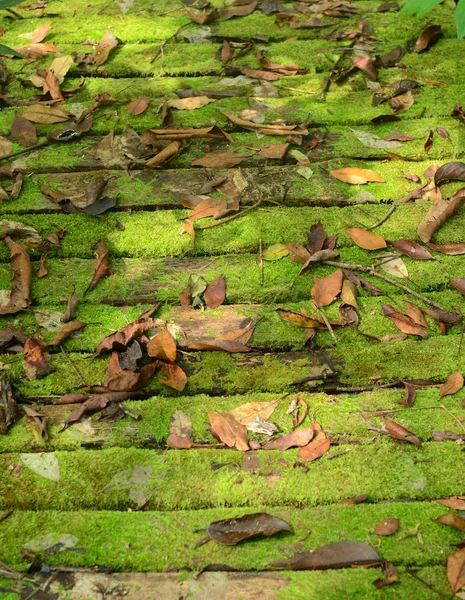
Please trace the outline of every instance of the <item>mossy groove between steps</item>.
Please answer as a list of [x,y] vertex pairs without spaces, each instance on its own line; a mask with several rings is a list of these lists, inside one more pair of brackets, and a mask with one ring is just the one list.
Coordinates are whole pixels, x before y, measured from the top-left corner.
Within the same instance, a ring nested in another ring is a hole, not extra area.
[[[124,406],[132,415],[140,415],[141,419],[135,422],[129,417],[114,423],[101,422],[99,412],[84,424],[72,425],[64,432],[60,432],[66,417],[78,406],[37,405],[38,411],[47,418],[48,442],[43,441],[36,426],[24,416],[9,431],[9,435],[0,437],[0,452],[34,452],[58,450],[72,451],[87,448],[131,447],[165,449],[170,429],[170,421],[174,411],[180,410],[189,416],[192,422],[194,443],[217,443],[209,431],[208,411],[228,411],[248,402],[279,402],[270,419],[278,428],[277,435],[290,432],[292,424],[287,409],[296,395],[290,391],[288,395],[251,393],[236,396],[214,397],[206,395],[184,396],[173,398],[154,397],[144,400],[125,401]],[[404,395],[403,389],[380,390],[358,394],[331,394],[299,392],[301,396],[334,444],[373,444],[374,434],[367,426],[382,428],[386,419],[392,419],[416,434],[424,441],[433,441],[433,432],[453,431],[461,434],[462,430],[453,416],[462,419],[465,413],[458,396],[439,398],[439,388],[418,390],[414,410],[400,406],[397,401]],[[249,433],[250,438],[262,443],[267,440],[266,436]],[[442,410],[441,405],[450,411]]]
[[[188,210],[169,210],[153,212],[141,211],[130,213],[108,213],[105,220],[81,214],[26,215],[10,214],[9,220],[18,221],[36,228],[44,238],[64,227],[67,231],[59,248],[50,254],[61,253],[61,257],[92,258],[93,254],[92,246],[100,238],[104,237],[112,257],[156,258],[194,255],[213,256],[223,254],[258,253],[260,238],[264,248],[272,244],[293,242],[305,244],[307,232],[312,225],[320,220],[329,235],[338,235],[338,249],[345,255],[344,248],[354,244],[344,229],[352,227],[364,227],[381,219],[386,214],[387,206],[377,205],[343,207],[261,208],[224,224],[198,233],[194,245],[189,235],[180,235],[183,220],[188,214]],[[420,203],[400,205],[388,220],[375,231],[387,240],[407,239],[417,240],[417,227],[431,206],[431,202],[425,201]],[[462,208],[454,217],[450,218],[434,237],[434,243],[463,242],[463,216],[465,212]],[[8,262],[9,256],[6,246],[2,245],[0,252],[0,262]],[[37,249],[30,249],[30,256],[39,258],[40,253]],[[116,228],[117,221],[125,227],[124,232]]]
[[[195,550],[195,544],[202,536],[202,532],[194,532],[215,520],[247,514],[248,510],[241,508],[218,508],[207,510],[170,512],[139,512],[125,513],[101,511],[59,512],[48,510],[41,512],[16,511],[0,528],[1,560],[22,570],[27,566],[27,560],[21,557],[20,548],[27,548],[28,543],[49,533],[56,535],[68,534],[77,537],[76,548],[81,548],[84,552],[63,551],[47,558],[47,564],[86,567],[100,565],[120,571],[165,571],[170,568],[201,570],[209,564],[225,564],[238,570],[263,570],[297,551],[315,549],[324,544],[347,540],[355,540],[374,544],[379,555],[399,566],[423,566],[444,565],[446,556],[460,539],[460,532],[432,520],[445,512],[443,506],[433,503],[395,503],[387,504],[348,506],[332,506],[298,509],[279,506],[264,506],[263,510],[287,521],[295,531],[294,535],[282,534],[232,547],[224,546],[211,542]],[[376,524],[387,517],[397,517],[400,522],[399,533],[389,537],[376,536],[373,531]],[[417,527],[423,539],[423,544],[419,543],[416,535],[401,537]],[[370,580],[376,579],[376,571],[370,569]],[[404,589],[403,584],[396,588],[399,592]]]
[[[310,464],[307,474],[292,466],[298,455],[295,450],[280,452],[258,452],[261,467],[254,475],[241,470],[243,454],[235,451],[212,449],[181,451],[171,451],[161,454],[152,450],[116,448],[55,453],[60,471],[59,484],[36,474],[24,464],[20,470],[21,459],[18,454],[0,454],[0,507],[25,510],[70,510],[99,509],[124,510],[135,507],[127,488],[116,487],[110,491],[103,490],[118,472],[146,465],[151,471],[151,478],[142,485],[150,497],[145,505],[147,509],[166,510],[193,510],[223,506],[246,507],[282,505],[309,506],[332,503],[364,493],[374,502],[396,498],[422,500],[441,496],[460,495],[464,493],[464,468],[462,448],[453,442],[426,442],[420,448],[390,439],[378,441],[369,446],[350,446],[348,452],[331,460],[326,457]],[[224,463],[224,467],[212,471],[212,466]],[[414,462],[418,458],[431,460],[431,462]]]

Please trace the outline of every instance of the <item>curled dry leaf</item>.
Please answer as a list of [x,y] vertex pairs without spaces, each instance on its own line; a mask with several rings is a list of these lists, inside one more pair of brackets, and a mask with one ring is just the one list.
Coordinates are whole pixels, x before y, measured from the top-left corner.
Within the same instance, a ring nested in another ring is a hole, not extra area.
[[76,318],[76,314],[77,306],[79,302],[79,299],[74,289],[70,295],[67,302],[67,306],[65,312],[61,318],[61,321],[65,323],[73,320]]
[[370,57],[368,56],[357,56],[351,59],[352,66],[361,70],[373,81],[376,81],[378,74],[376,69]]
[[418,260],[434,260],[434,257],[428,251],[418,244],[409,240],[399,240],[392,242],[392,246],[401,253]]
[[40,436],[44,441],[48,441],[48,435],[46,427],[47,419],[45,416],[38,412],[32,407],[26,405],[23,407],[27,416],[31,418],[35,422],[39,429]]
[[130,370],[121,368],[117,351],[113,352],[111,356],[106,375],[105,382],[105,386],[108,390],[113,391],[126,392],[135,390],[145,385],[150,378],[154,375],[159,366],[159,362],[157,361],[146,365],[141,368],[139,374]]
[[234,141],[228,133],[223,131],[216,125],[205,128],[184,128],[182,127],[176,128],[154,129],[148,130],[142,135],[141,140],[144,143],[148,144],[160,140],[178,140],[201,139],[225,139],[230,142]]
[[370,182],[384,182],[385,180],[375,172],[371,170],[351,167],[350,167],[329,171],[331,175],[340,181],[355,185],[364,184]]
[[274,567],[282,568],[286,570],[320,570],[350,568],[357,566],[377,566],[384,562],[372,546],[362,542],[352,541],[346,541],[328,544],[314,550],[295,554],[293,557],[273,563]]
[[415,45],[415,52],[420,53],[427,49],[437,41],[442,34],[441,25],[433,25],[428,27],[422,32]]
[[444,223],[447,219],[457,213],[462,206],[465,200],[465,188],[460,188],[450,200],[439,199],[437,203],[432,206],[418,227],[418,234],[421,240],[426,243],[430,241],[434,234]]
[[339,253],[333,250],[329,249],[324,249],[318,251],[311,255],[302,267],[298,275],[300,275],[309,270],[316,265],[321,262],[326,260],[330,260],[339,256]]
[[409,315],[405,314],[388,304],[382,304],[383,314],[390,319],[397,328],[403,333],[414,335],[418,335],[426,340],[428,334],[422,324],[420,324]]
[[87,324],[79,321],[71,321],[66,324],[52,341],[48,344],[47,349],[50,349],[61,344],[71,335],[77,331],[83,329]]
[[250,402],[239,406],[228,412],[240,423],[247,427],[250,423],[258,417],[262,419],[268,419],[273,413],[279,403],[279,399],[271,402]]
[[447,380],[443,383],[440,389],[440,397],[448,395],[452,395],[456,393],[462,389],[464,385],[464,378],[460,372],[455,372],[448,376]]
[[206,531],[209,537],[218,543],[225,545],[234,545],[241,541],[259,536],[270,536],[282,531],[292,533],[292,530],[288,523],[267,513],[255,513],[236,518],[219,520],[211,523],[206,527]]
[[147,352],[149,356],[155,358],[171,362],[175,361],[177,352],[176,343],[166,327],[153,337],[152,337],[147,345]]
[[386,241],[380,236],[369,231],[364,230],[359,228],[352,228],[345,230],[357,246],[367,250],[374,250],[383,248],[387,247]]
[[312,429],[316,434],[308,444],[300,448],[298,455],[304,462],[309,462],[315,460],[320,457],[325,453],[326,453],[330,446],[330,441],[322,430],[320,425],[316,421],[312,421]]
[[257,130],[266,135],[308,135],[308,131],[307,128],[301,125],[282,125],[258,124],[248,120],[240,118],[225,112],[221,111],[223,115],[227,117],[232,122],[237,125],[246,129]]
[[252,2],[240,6],[236,6],[227,9],[223,9],[219,11],[219,16],[221,20],[227,20],[233,17],[240,16],[246,16],[250,14],[254,11],[257,6],[258,2]]
[[374,531],[375,535],[387,536],[391,535],[397,532],[399,527],[399,519],[395,518],[387,518],[377,524]]
[[104,34],[101,40],[95,48],[94,51],[95,62],[93,63],[97,66],[100,66],[107,60],[112,49],[113,49],[118,45],[118,41],[112,32],[108,31]]
[[442,166],[437,169],[434,175],[434,182],[437,187],[448,181],[458,180],[459,181],[465,181],[465,163],[461,162],[450,162]]
[[180,392],[183,391],[187,383],[188,379],[186,374],[181,367],[173,363],[169,362],[165,362],[161,364],[161,369],[167,379],[160,379],[160,383],[167,386],[172,388]]
[[96,350],[96,354],[98,355],[104,352],[119,351],[124,350],[129,343],[134,339],[140,336],[151,329],[152,329],[165,323],[160,320],[154,320],[149,317],[144,316],[128,324],[116,332],[105,337],[99,344]]
[[311,290],[311,295],[317,306],[322,307],[331,304],[337,296],[341,293],[342,287],[343,273],[341,269],[338,269],[337,271],[321,279],[315,278],[315,282]]
[[310,442],[314,434],[314,431],[312,427],[308,427],[301,429],[297,429],[287,434],[281,436],[268,442],[264,447],[265,450],[279,450],[283,451],[293,447],[300,447],[307,446]]
[[211,433],[216,439],[230,448],[235,448],[241,451],[245,451],[250,450],[247,435],[247,428],[236,420],[230,413],[224,412],[214,412],[212,411],[207,413],[211,426]]
[[31,302],[30,296],[32,277],[32,269],[30,260],[27,252],[21,245],[15,242],[8,236],[4,239],[10,251],[12,273],[13,273],[10,296],[7,304],[0,307],[0,315],[13,314],[28,308]]
[[395,400],[396,403],[408,406],[413,406],[416,396],[416,388],[408,382],[404,382],[406,397],[401,399]]
[[225,300],[226,294],[225,282],[223,276],[220,276],[216,279],[210,284],[208,286],[204,293],[204,299],[206,304],[208,308],[213,309],[217,308],[223,304]]
[[384,562],[381,566],[382,573],[385,579],[380,578],[376,579],[373,583],[377,589],[383,588],[384,586],[399,582],[399,578],[397,570],[393,563],[389,562]]
[[344,279],[342,286],[341,297],[344,303],[344,304],[348,305],[352,307],[356,310],[359,310],[359,306],[357,302],[357,294],[358,296],[357,288],[354,282],[350,281],[351,280]]
[[455,510],[465,510],[465,496],[452,496],[452,497],[437,499],[436,502]]
[[183,147],[182,142],[178,140],[175,140],[168,144],[164,149],[159,152],[153,157],[149,159],[146,163],[146,167],[151,168],[157,167],[163,164],[172,158],[179,154]]
[[88,397],[80,406],[67,417],[61,431],[65,430],[72,424],[79,421],[83,416],[102,409],[112,402],[120,402],[134,396],[138,392],[129,392],[113,392],[105,393]]
[[148,96],[143,95],[131,102],[127,107],[128,112],[136,116],[143,113],[147,109],[149,101]]
[[452,243],[438,244],[427,243],[427,246],[433,250],[441,253],[453,256],[458,255],[465,254],[465,243],[461,242],[456,243],[450,242]]
[[462,531],[465,531],[465,519],[459,515],[455,513],[447,513],[435,519],[436,522],[453,527]]
[[407,279],[409,275],[407,268],[403,260],[399,257],[400,258],[391,258],[381,263],[380,267],[389,274],[396,277]]
[[421,446],[421,440],[414,434],[399,424],[388,419],[385,423],[385,428],[386,430],[392,438],[404,441],[409,442],[417,446]]
[[96,265],[93,277],[89,285],[85,291],[84,295],[88,292],[94,289],[98,282],[102,277],[112,275],[112,272],[109,265],[108,249],[104,240],[100,238],[95,245],[94,255],[96,259]]

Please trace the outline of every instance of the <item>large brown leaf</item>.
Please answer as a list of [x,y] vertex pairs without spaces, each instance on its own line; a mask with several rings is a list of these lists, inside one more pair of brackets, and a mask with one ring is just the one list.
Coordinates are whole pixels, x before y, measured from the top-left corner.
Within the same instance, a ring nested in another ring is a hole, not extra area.
[[428,335],[424,327],[410,316],[396,309],[392,306],[388,304],[382,304],[383,314],[390,319],[397,328],[404,333],[412,335],[418,335],[421,337],[426,339]]
[[421,240],[426,243],[430,241],[434,234],[444,223],[447,219],[457,213],[465,201],[465,188],[461,188],[450,200],[440,199],[437,203],[432,206],[418,227],[418,234]]
[[451,242],[449,243],[441,244],[437,244],[427,243],[428,247],[435,251],[445,254],[455,256],[453,255],[458,255],[465,254],[465,243],[461,242],[455,243]]
[[178,409],[172,415],[170,423],[170,434],[167,440],[167,447],[175,449],[187,449],[192,447],[192,423],[190,417]]
[[383,520],[377,524],[373,532],[377,535],[385,536],[389,536],[396,533],[399,527],[399,519],[391,517]]
[[130,323],[114,333],[107,336],[101,341],[96,350],[96,354],[118,350],[120,351],[125,349],[132,340],[140,336],[147,331],[163,324],[164,322],[160,320],[154,320],[149,317],[142,317]]
[[63,426],[62,431],[66,429],[73,423],[77,422],[85,415],[104,408],[111,402],[120,402],[131,397],[135,396],[138,392],[110,392],[97,395],[91,396],[86,400],[74,411],[67,417]]
[[386,241],[380,236],[369,231],[364,230],[359,228],[351,228],[346,230],[348,234],[358,247],[368,250],[374,250],[378,249],[385,248],[387,245]]
[[308,551],[296,554],[291,558],[273,563],[273,566],[289,570],[320,570],[350,568],[356,566],[377,566],[384,562],[377,553],[373,547],[363,542],[351,541],[345,541],[325,545],[312,551]]
[[465,519],[459,515],[455,513],[447,513],[441,516],[434,520],[439,523],[450,526],[465,532]]
[[112,275],[112,272],[109,266],[109,262],[108,249],[104,240],[101,239],[96,242],[94,254],[96,259],[96,265],[93,277],[89,285],[85,291],[84,295],[88,292],[94,289],[98,282],[102,277]]
[[465,586],[465,548],[462,548],[448,556],[447,573],[448,578],[453,594],[454,594],[460,590]]
[[112,49],[118,45],[118,41],[114,35],[111,31],[107,31],[102,38],[98,44],[94,49],[95,62],[93,63],[97,66],[101,66],[107,60]]
[[409,240],[398,240],[391,243],[394,247],[394,248],[403,254],[415,259],[420,260],[430,260],[434,258],[428,251],[418,244]]
[[243,404],[229,411],[232,416],[240,423],[247,427],[251,421],[255,420],[256,418],[267,419],[272,415],[280,400],[275,400],[270,402],[251,402]]
[[66,324],[47,346],[48,350],[63,343],[67,338],[75,332],[80,330],[84,328],[87,324],[80,321],[71,321]]
[[464,385],[464,378],[460,372],[455,372],[448,376],[447,380],[443,383],[440,389],[440,397],[448,395],[452,395],[456,393],[462,389]]
[[37,133],[35,128],[33,124],[28,120],[18,115],[16,115],[12,125],[11,134],[18,143],[24,146],[34,146],[37,142]]
[[442,34],[441,25],[431,25],[424,30],[416,42],[415,47],[415,52],[420,53],[427,49],[437,41]]
[[109,390],[113,391],[126,392],[138,389],[147,383],[147,381],[154,375],[160,364],[158,360],[142,367],[138,373],[120,367],[118,352],[113,352],[107,370],[105,381],[105,387]]
[[281,436],[268,442],[264,447],[265,450],[279,450],[283,451],[293,447],[300,447],[307,446],[310,442],[314,434],[314,431],[312,427],[308,427],[301,429],[297,429],[287,434]]
[[257,513],[253,514],[248,514],[238,518],[224,519],[210,523],[206,528],[209,538],[221,544],[231,546],[236,544],[241,541],[259,536],[270,536],[282,531],[292,533],[291,527],[283,520],[266,513]]
[[414,434],[399,424],[388,419],[385,423],[385,428],[391,437],[400,440],[404,441],[409,442],[417,446],[421,446],[421,440]]
[[224,278],[221,275],[210,284],[208,286],[204,293],[204,299],[206,304],[208,308],[213,309],[217,308],[222,305],[225,299],[226,295],[226,291]]
[[176,355],[177,351],[176,347],[176,343],[166,327],[153,337],[152,337],[147,345],[147,353],[151,357],[172,362],[176,361]]
[[160,383],[167,386],[172,388],[180,392],[184,390],[188,380],[187,376],[183,369],[173,362],[162,362],[161,367],[162,371],[166,377],[166,379],[160,379]]
[[11,265],[13,276],[12,280],[10,297],[8,303],[4,306],[0,306],[0,315],[13,314],[28,308],[31,302],[30,296],[32,277],[32,272],[31,263],[27,252],[21,245],[15,242],[8,236],[4,239],[10,251]]
[[245,451],[250,450],[247,435],[247,431],[246,427],[237,421],[230,413],[224,412],[214,412],[212,411],[207,413],[210,421],[212,435],[221,442],[230,448],[235,448],[241,451]]
[[338,269],[337,271],[321,279],[315,278],[315,282],[311,290],[311,295],[317,306],[322,307],[331,304],[340,293],[342,289],[343,273],[341,269]]
[[447,163],[437,169],[434,175],[434,181],[436,186],[440,186],[444,182],[456,180],[461,181],[465,181],[465,163],[456,161],[456,162]]
[[23,118],[35,123],[44,124],[51,124],[64,122],[70,119],[70,113],[57,106],[50,107],[40,104],[33,104],[26,109],[22,114]]

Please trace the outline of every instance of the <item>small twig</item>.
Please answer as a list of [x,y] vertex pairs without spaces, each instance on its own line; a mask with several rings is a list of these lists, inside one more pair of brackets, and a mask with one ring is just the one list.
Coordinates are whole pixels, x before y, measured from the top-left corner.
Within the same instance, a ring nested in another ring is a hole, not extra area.
[[327,392],[340,393],[356,393],[368,391],[375,391],[383,389],[387,389],[397,387],[403,387],[403,382],[399,380],[399,381],[392,382],[387,384],[370,386],[350,387],[346,387],[338,386],[331,388],[326,389]]
[[302,93],[310,95],[312,95],[316,94],[316,92],[312,92],[292,87],[280,85],[276,85],[275,87],[276,87],[279,89],[284,89],[288,90]]
[[324,84],[320,98],[322,102],[326,100],[326,96],[330,88],[332,82],[332,78],[334,74],[337,70],[345,57],[346,52],[350,51],[355,43],[354,41],[346,48],[344,48],[341,54],[338,59],[334,64]]
[[324,381],[324,376],[322,375],[319,375],[315,376],[308,376],[291,382],[287,385],[297,385],[308,382],[313,381]]
[[436,589],[413,572],[414,571],[408,570],[406,572],[415,579],[422,583],[424,585],[429,589],[434,592],[440,596],[445,598],[450,599],[450,596]]
[[13,510],[9,509],[10,510],[7,510],[1,514],[0,515],[0,522],[4,521],[5,520],[13,514]]
[[381,274],[372,267],[351,264],[334,261],[323,261],[322,265],[325,264],[339,268],[346,269],[350,271],[356,271],[367,273],[384,281],[408,293],[439,310],[446,312],[448,311],[438,303],[428,298],[406,286],[388,277]]
[[46,140],[40,143],[11,153],[1,157],[0,158],[1,161],[9,159],[23,154],[28,153],[46,146],[50,144],[50,140]]
[[385,409],[381,409],[370,411],[372,410],[364,410],[363,413],[368,413],[373,416],[382,415],[389,413],[395,413],[405,411],[431,410],[441,409],[441,406],[416,407],[410,407],[406,406],[402,408]]
[[397,204],[393,204],[390,208],[384,216],[384,217],[374,224],[370,226],[365,228],[368,231],[374,229],[378,227],[387,221],[389,217],[393,214],[397,207]]
[[452,413],[443,403],[440,407],[456,420],[458,424],[459,424],[463,431],[465,431],[465,427],[464,425],[457,416]]
[[6,11],[13,15],[15,18],[19,19],[23,19],[24,17],[11,8],[6,8]]
[[173,39],[179,34],[181,30],[192,24],[191,22],[188,23],[183,25],[173,34],[169,37],[160,45],[160,49],[158,51],[150,61],[152,63],[157,59],[160,54],[164,55],[163,54],[164,48],[167,43]]
[[66,359],[69,363],[73,369],[83,385],[87,387],[88,385],[82,375],[72,361],[64,349],[62,345],[60,345],[61,352],[63,353]]
[[347,454],[349,451],[349,449],[345,448],[347,449],[340,450],[330,455],[326,455],[326,460],[330,460],[341,456]]
[[235,219],[240,217],[249,212],[259,207],[262,203],[264,199],[261,199],[253,205],[247,208],[240,212],[220,220],[213,223],[196,228],[196,230],[203,230],[218,226]]
[[259,241],[259,257],[260,277],[260,285],[263,286],[264,284],[264,272],[263,257],[262,238],[260,238]]
[[337,344],[337,339],[335,335],[334,331],[331,325],[324,312],[317,306],[315,302],[313,302],[313,306],[314,310],[320,314],[332,338],[335,344]]

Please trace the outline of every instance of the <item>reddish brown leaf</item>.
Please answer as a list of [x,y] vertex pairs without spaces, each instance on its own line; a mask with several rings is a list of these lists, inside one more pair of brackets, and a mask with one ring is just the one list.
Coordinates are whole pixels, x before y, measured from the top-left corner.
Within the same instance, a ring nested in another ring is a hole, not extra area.
[[71,321],[65,325],[53,340],[48,344],[47,348],[48,350],[55,346],[62,344],[71,334],[84,328],[86,325],[85,323],[78,321]]
[[450,162],[438,168],[434,174],[434,181],[436,186],[439,186],[448,181],[465,181],[465,163],[461,162]]
[[45,38],[49,31],[51,27],[51,24],[46,24],[39,27],[32,32],[31,42],[32,44],[36,44],[42,42]]
[[148,96],[143,95],[131,102],[127,107],[128,112],[136,116],[142,113],[146,110],[148,106],[149,100]]
[[114,333],[107,336],[100,342],[96,350],[97,355],[104,353],[102,352],[119,351],[124,350],[131,341],[149,330],[162,324],[163,322],[159,320],[154,320],[149,317],[142,317],[130,323]]
[[248,155],[240,154],[235,154],[228,152],[215,153],[211,152],[199,158],[192,161],[190,166],[198,166],[215,169],[225,169],[234,167],[248,157]]
[[221,20],[227,20],[233,17],[238,16],[245,16],[251,14],[255,9],[258,3],[259,2],[252,2],[241,6],[235,6],[228,9],[224,9],[219,11],[219,16]]
[[105,381],[105,387],[109,390],[113,391],[126,392],[135,390],[145,385],[150,378],[154,375],[159,366],[159,360],[142,367],[139,373],[134,372],[126,369],[122,369],[119,363],[118,352],[113,352],[107,370]]
[[45,277],[48,273],[47,264],[48,257],[48,253],[47,252],[41,256],[40,260],[40,264],[38,269],[36,272],[36,277],[40,279],[41,278]]
[[441,127],[437,127],[436,130],[436,131],[438,134],[439,135],[448,141],[451,142],[450,136],[447,130]]
[[204,299],[206,304],[208,308],[213,309],[218,307],[223,304],[226,296],[226,291],[224,278],[221,275],[211,283],[207,288],[204,293]]
[[146,167],[150,168],[154,168],[160,166],[180,153],[183,147],[182,142],[178,140],[175,140],[168,144],[164,149],[159,152],[153,157],[149,159],[146,163]]
[[166,327],[153,337],[152,337],[147,345],[147,352],[149,356],[171,362],[175,362],[177,352],[176,343]]
[[88,395],[79,393],[68,393],[55,400],[53,404],[62,405],[80,403],[85,402],[89,397]]
[[340,181],[355,185],[364,184],[370,182],[384,182],[385,180],[375,172],[371,170],[351,167],[350,167],[329,171],[331,175]]
[[368,56],[359,56],[352,58],[351,63],[352,61],[352,66],[361,70],[367,75],[370,80],[376,81],[378,74],[376,69],[370,57]]
[[390,319],[397,328],[404,333],[414,335],[418,335],[423,338],[427,338],[427,333],[422,325],[409,315],[401,312],[388,304],[382,304],[383,314]]
[[190,449],[193,444],[191,440],[183,436],[171,432],[167,439],[167,444],[168,448],[175,449]]
[[415,140],[416,138],[413,137],[405,133],[401,132],[395,132],[383,138],[386,141],[395,141],[406,142]]
[[45,441],[48,441],[48,436],[46,428],[47,419],[45,416],[38,412],[33,408],[29,406],[25,405],[23,408],[27,416],[29,417],[37,424],[41,438]]
[[[221,111],[223,115],[227,117],[232,122],[237,125],[246,129],[257,130],[266,135],[308,135],[308,131],[303,125],[280,125],[258,124],[248,120],[240,118],[225,112]],[[274,75],[269,73],[266,75]]]
[[15,118],[12,125],[11,134],[16,141],[20,144],[24,146],[34,146],[37,142],[37,133],[35,128],[33,124],[28,120],[15,114]]
[[465,278],[461,278],[459,279],[451,279],[450,281],[454,288],[464,295],[465,295]]
[[450,242],[452,243],[438,244],[427,243],[428,247],[435,251],[454,256],[454,255],[458,255],[465,254],[465,243],[460,242],[456,243]]
[[311,255],[305,247],[300,244],[293,243],[285,244],[289,252],[289,258],[294,262],[300,264],[305,264]]
[[435,519],[436,522],[453,527],[462,531],[465,531],[465,519],[459,515],[452,513],[447,513]]
[[26,362],[33,367],[40,370],[45,370],[48,365],[48,358],[43,349],[41,344],[37,340],[34,336],[30,336],[24,344],[23,351],[23,355]]
[[187,215],[190,220],[196,220],[208,217],[219,218],[228,212],[227,200],[223,198],[209,198],[202,201]]
[[415,259],[420,260],[430,260],[434,258],[428,251],[418,244],[409,240],[398,240],[391,243],[397,250],[403,254]]
[[277,159],[282,160],[285,156],[289,148],[288,142],[283,144],[273,144],[263,147],[260,151],[258,155],[260,158],[267,159]]
[[387,536],[391,535],[397,532],[399,525],[399,520],[396,518],[387,518],[376,525],[374,532],[376,535]]
[[350,568],[357,566],[377,566],[384,562],[377,553],[373,547],[365,543],[356,541],[345,541],[328,544],[317,549],[296,554],[289,559],[284,559],[280,561],[273,563],[274,567],[282,568],[286,570],[320,570]]
[[422,241],[428,243],[438,228],[442,226],[447,219],[457,213],[465,201],[465,188],[461,188],[450,200],[445,200],[441,198],[437,203],[432,206],[418,227],[418,235]]
[[273,71],[280,73],[284,75],[296,75],[299,69],[297,64],[277,64],[272,62],[259,50],[256,54],[257,59],[261,67],[268,70]]
[[412,385],[407,382],[404,382],[405,390],[406,397],[394,401],[400,404],[408,406],[413,406],[416,396],[416,388]]
[[454,510],[465,510],[465,496],[454,496],[446,498],[438,499],[435,501]]
[[325,453],[326,453],[330,446],[330,441],[322,430],[320,425],[316,421],[312,421],[312,427],[316,434],[310,443],[300,449],[298,453],[299,457],[305,462],[309,462],[315,460],[320,457]]
[[314,278],[315,282],[311,290],[311,295],[317,306],[322,307],[331,304],[334,300],[341,292],[342,288],[343,274],[342,270],[338,269],[337,271],[321,279]]
[[166,379],[160,379],[160,383],[168,386],[180,392],[184,390],[188,380],[187,376],[181,367],[180,367],[174,363],[162,363],[161,367]]
[[424,149],[426,153],[432,148],[433,144],[433,130],[429,130],[429,131],[424,144]]
[[462,389],[464,385],[464,378],[460,372],[453,372],[442,385],[440,389],[440,397],[448,395],[452,395],[456,393]]
[[236,421],[230,413],[224,412],[207,412],[211,425],[211,431],[213,436],[228,447],[243,451],[249,450],[249,445],[247,437],[247,430],[245,426]]
[[114,35],[111,31],[107,31],[102,38],[94,50],[95,62],[94,64],[97,66],[101,66],[107,59],[112,49],[118,45],[118,41]]
[[27,308],[31,304],[30,294],[32,278],[32,270],[29,257],[25,249],[19,244],[15,242],[7,235],[5,242],[9,248],[11,259],[11,267],[13,275],[12,280],[10,297],[8,302],[5,306],[0,306],[0,315],[13,314]]
[[315,317],[293,311],[281,309],[277,309],[277,311],[280,315],[282,319],[293,324],[301,327],[310,328],[315,328],[324,327],[324,323],[319,319]]
[[387,247],[386,241],[380,236],[369,231],[357,228],[352,228],[345,230],[358,247],[368,250],[374,250],[383,248]]
[[313,427],[307,427],[302,429],[297,429],[287,434],[281,436],[268,442],[264,447],[265,450],[279,450],[283,451],[293,447],[300,447],[307,446],[310,442],[314,434]]
[[453,595],[465,586],[465,548],[462,548],[448,556],[447,574]]
[[312,255],[320,251],[324,248],[327,235],[325,230],[321,222],[319,222],[311,226],[310,231],[307,232],[307,246],[309,251]]
[[442,34],[441,25],[433,25],[426,28],[421,34],[415,45],[415,52],[420,53],[427,49],[437,41]]
[[416,435],[409,431],[399,424],[388,419],[385,423],[385,428],[386,430],[392,438],[404,441],[409,442],[417,446],[421,446],[421,441]]
[[95,245],[94,255],[96,259],[96,265],[94,274],[90,283],[86,290],[85,289],[84,295],[88,292],[94,289],[98,282],[102,277],[112,275],[112,272],[109,265],[108,249],[104,240],[100,238]]
[[179,297],[181,305],[182,306],[190,306],[192,301],[192,297],[191,294],[188,289],[184,289],[180,294]]
[[192,21],[198,24],[202,25],[211,22],[215,20],[219,17],[217,9],[215,9],[208,13],[202,12],[198,10],[194,9],[188,9],[187,13]]
[[275,81],[283,78],[285,75],[275,72],[265,71],[244,66],[239,66],[235,68],[241,72],[241,73],[247,77],[249,77],[261,80],[271,81]]

